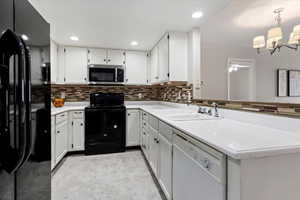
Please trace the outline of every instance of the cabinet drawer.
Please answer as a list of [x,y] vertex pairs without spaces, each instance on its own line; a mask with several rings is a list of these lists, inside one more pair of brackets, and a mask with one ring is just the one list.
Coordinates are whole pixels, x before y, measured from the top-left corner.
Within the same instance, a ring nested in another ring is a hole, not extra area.
[[[214,154],[216,153],[214,149],[210,149],[213,151],[209,153],[205,147],[205,151],[201,146],[205,144],[196,143],[192,142],[185,138],[179,135],[175,134],[174,137],[174,145],[175,145],[183,151],[200,166],[205,170],[219,182],[221,183],[225,183],[226,177],[225,179],[224,170],[226,169],[225,162],[225,156],[222,154],[218,152],[219,155]],[[209,147],[207,146],[207,148],[211,148]],[[200,146],[197,145],[200,144]]]
[[63,113],[56,115],[56,124],[59,124],[67,120],[68,119],[66,111],[65,113]]
[[172,127],[171,127],[165,123],[161,121],[159,121],[159,133],[162,135],[171,142],[172,142],[173,136],[173,131]]
[[83,116],[84,112],[82,111],[72,111],[71,114],[72,118],[83,118]]
[[149,127],[150,125],[153,129],[158,130],[158,122],[159,120],[158,119],[151,115],[149,115],[148,118]]

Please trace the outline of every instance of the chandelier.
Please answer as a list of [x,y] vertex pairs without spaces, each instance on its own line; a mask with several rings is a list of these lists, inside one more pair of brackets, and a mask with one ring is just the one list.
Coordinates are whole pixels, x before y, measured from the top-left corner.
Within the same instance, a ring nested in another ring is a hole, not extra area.
[[294,25],[293,31],[290,35],[289,40],[288,42],[284,42],[283,39],[283,33],[281,25],[282,21],[281,14],[284,10],[283,8],[279,8],[279,9],[274,10],[275,16],[275,20],[277,24],[277,25],[269,30],[267,35],[267,39],[266,40],[264,35],[258,36],[253,39],[253,48],[257,49],[257,53],[259,54],[261,49],[263,49],[263,48],[267,50],[273,55],[276,51],[280,52],[281,47],[286,47],[290,49],[297,50],[298,50],[298,46],[300,46],[300,24],[295,26]]

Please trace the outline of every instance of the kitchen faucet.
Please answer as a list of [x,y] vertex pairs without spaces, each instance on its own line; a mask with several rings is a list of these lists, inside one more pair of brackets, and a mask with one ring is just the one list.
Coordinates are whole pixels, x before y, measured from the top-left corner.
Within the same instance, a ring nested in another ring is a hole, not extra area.
[[214,117],[219,117],[218,104],[214,102],[212,104],[214,111]]

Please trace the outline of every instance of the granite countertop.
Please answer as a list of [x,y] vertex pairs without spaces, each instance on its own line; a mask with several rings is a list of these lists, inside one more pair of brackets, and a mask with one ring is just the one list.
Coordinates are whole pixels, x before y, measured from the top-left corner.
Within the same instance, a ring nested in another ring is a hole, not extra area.
[[[300,134],[292,132],[279,130],[264,126],[247,123],[225,118],[213,120],[181,121],[175,121],[170,117],[179,114],[189,114],[196,113],[198,107],[178,104],[163,103],[157,102],[149,102],[145,103],[141,102],[126,103],[126,109],[141,109],[151,114],[175,128],[196,139],[211,146],[221,152],[235,159],[246,159],[278,155],[290,153],[300,153]],[[62,112],[73,110],[83,110],[89,103],[82,103],[75,105],[67,105],[61,108],[56,108],[52,109],[52,115],[58,114]]]

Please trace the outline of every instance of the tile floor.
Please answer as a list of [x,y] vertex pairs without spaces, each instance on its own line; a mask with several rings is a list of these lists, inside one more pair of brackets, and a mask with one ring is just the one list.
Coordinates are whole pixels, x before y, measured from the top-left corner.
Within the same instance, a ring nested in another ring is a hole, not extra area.
[[59,168],[52,177],[52,200],[162,200],[158,189],[148,169],[141,152],[139,151],[131,151],[123,153],[98,155],[92,156],[73,156],[67,157],[63,164]]

